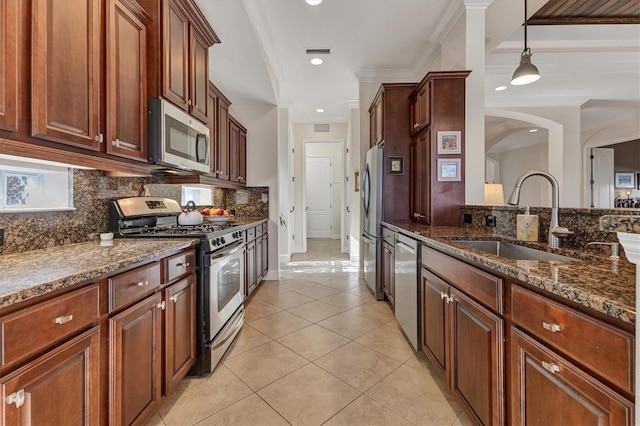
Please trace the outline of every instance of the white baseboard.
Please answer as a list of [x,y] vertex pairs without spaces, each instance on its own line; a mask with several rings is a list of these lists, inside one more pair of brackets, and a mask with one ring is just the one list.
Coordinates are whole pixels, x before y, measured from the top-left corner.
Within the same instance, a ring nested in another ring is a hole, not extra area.
[[338,239],[338,241],[341,237],[341,235],[339,234],[333,234],[331,238],[332,239]]
[[289,254],[280,254],[279,257],[279,262],[280,264],[287,263],[290,261],[291,257],[291,255]]
[[264,278],[266,280],[279,280],[280,278],[280,271],[278,270],[273,271],[269,270]]
[[350,260],[351,264],[355,266],[359,266],[359,256],[355,255],[351,255],[353,256],[350,256]]

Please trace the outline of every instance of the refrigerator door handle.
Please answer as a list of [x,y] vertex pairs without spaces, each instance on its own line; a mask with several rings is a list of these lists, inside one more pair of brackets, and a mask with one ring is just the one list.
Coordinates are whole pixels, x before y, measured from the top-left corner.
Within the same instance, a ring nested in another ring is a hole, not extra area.
[[363,241],[370,244],[374,244],[377,242],[372,238],[371,238],[365,234],[362,234]]
[[371,195],[371,186],[370,169],[368,163],[363,177],[362,190],[363,204],[366,216],[368,216],[370,207]]

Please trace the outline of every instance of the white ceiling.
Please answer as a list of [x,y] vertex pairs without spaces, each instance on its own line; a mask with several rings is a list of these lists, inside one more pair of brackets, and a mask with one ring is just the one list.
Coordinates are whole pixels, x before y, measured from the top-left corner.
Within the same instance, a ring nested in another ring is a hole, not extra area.
[[[380,78],[384,81],[419,81],[426,72],[444,37],[464,12],[463,0],[325,0],[318,6],[309,6],[302,0],[195,0],[223,42],[211,49],[210,78],[236,106],[269,104],[289,108],[290,119],[295,122],[346,122],[348,109],[358,101],[358,78]],[[508,83],[518,63],[523,46],[523,3],[515,0],[495,0],[487,11],[486,34],[486,108],[508,108],[557,105],[582,107],[582,132],[594,130],[629,115],[637,116],[640,109],[640,25],[530,26],[528,32],[529,46],[533,52],[532,61],[539,69],[542,77],[538,82],[525,86],[512,86]],[[487,120],[487,136],[509,133],[510,126],[516,131],[526,125],[520,123],[507,125],[504,119]],[[310,65],[306,48],[331,48],[331,54],[321,66]],[[529,0],[529,15],[535,12],[546,0]],[[500,85],[508,86],[507,90],[498,93],[492,89]],[[316,113],[315,108],[323,108],[325,113]]]

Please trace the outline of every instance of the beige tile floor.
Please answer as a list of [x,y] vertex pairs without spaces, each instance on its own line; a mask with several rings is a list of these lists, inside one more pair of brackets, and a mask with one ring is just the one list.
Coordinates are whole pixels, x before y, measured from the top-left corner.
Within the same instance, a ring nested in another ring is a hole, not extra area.
[[261,426],[267,425],[466,425],[471,423],[445,388],[443,381],[436,375],[422,353],[416,353],[406,341],[388,304],[374,299],[358,276],[358,271],[339,250],[339,240],[308,240],[308,253],[294,255],[290,263],[282,266],[281,280],[264,282],[246,304],[245,325],[223,361],[208,378],[185,378],[172,396],[167,399],[148,424],[153,425],[231,425]]

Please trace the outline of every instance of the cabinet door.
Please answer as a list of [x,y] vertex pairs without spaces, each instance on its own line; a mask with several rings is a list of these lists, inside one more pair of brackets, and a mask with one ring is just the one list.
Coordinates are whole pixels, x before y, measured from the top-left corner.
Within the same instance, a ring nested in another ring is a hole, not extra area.
[[109,319],[109,405],[109,424],[129,425],[134,422],[144,422],[158,407],[161,396],[162,365],[161,361],[162,343],[162,310],[161,297],[158,293],[138,303],[119,314]]
[[165,19],[163,43],[164,53],[163,95],[183,110],[188,111],[189,89],[189,23],[186,15],[176,0],[165,0],[164,19]]
[[633,425],[634,405],[563,358],[514,327],[511,332],[511,410],[511,424],[517,425]]
[[208,47],[202,36],[195,28],[190,27],[189,49],[190,59],[190,98],[188,102],[191,114],[202,121],[206,124],[208,123],[208,88],[209,84],[208,67]]
[[18,90],[18,76],[20,71],[18,65],[18,49],[21,36],[19,21],[22,11],[22,2],[14,0],[0,0],[0,129],[17,132],[18,128],[18,105],[19,101]]
[[383,286],[383,290],[389,301],[394,306],[394,300],[393,285],[392,283],[394,275],[394,266],[392,254],[393,246],[385,241],[383,243],[383,261],[382,268]]
[[196,312],[196,281],[195,274],[191,274],[165,290],[166,311],[165,334],[165,395],[169,395],[194,364],[196,355],[195,351],[196,347]]
[[255,280],[257,285],[262,281],[263,277],[263,244],[264,242],[262,236],[256,238],[255,261],[255,273],[256,277]]
[[262,254],[262,278],[265,279],[268,272],[268,237],[266,233],[263,235]]
[[450,327],[451,365],[451,389],[479,422],[486,425],[504,425],[504,373],[503,369],[504,349],[503,345],[504,327],[502,319],[454,288],[450,289],[451,322]]
[[382,94],[376,105],[375,109],[376,121],[375,119],[376,127],[376,143],[378,144],[384,141],[384,94]]
[[100,349],[99,328],[96,327],[31,362],[0,380],[2,394],[5,398],[0,410],[0,423],[4,425],[31,424],[36,425],[95,425],[100,423]]
[[388,261],[390,270],[389,271],[389,285],[390,301],[392,306],[395,306],[395,250],[394,246],[390,245],[389,248],[389,259]]
[[422,295],[422,332],[423,352],[441,372],[444,376],[449,369],[447,350],[448,343],[446,318],[447,306],[447,298],[450,286],[430,272],[423,268],[421,273]]
[[245,276],[246,298],[253,292],[257,285],[256,280],[255,250],[255,241],[252,241],[247,244],[245,254]]
[[34,0],[32,14],[32,135],[41,138],[99,151],[101,146],[100,123],[101,42],[100,33],[101,28],[100,15],[101,1],[71,0],[60,2],[41,0]]
[[411,219],[418,222],[426,223],[430,222],[430,169],[430,133],[427,128],[417,136],[412,143],[410,152],[412,169],[411,172]]
[[418,93],[416,101],[417,101],[417,117],[418,129],[421,129],[430,124],[430,92],[431,82],[428,82]]
[[214,90],[208,90],[208,108],[209,116],[208,123],[210,134],[210,153],[211,157],[210,162],[212,175],[216,175],[217,166],[219,161],[218,157],[218,96]]
[[147,157],[147,129],[146,60],[146,28],[141,19],[118,0],[107,0],[107,18],[106,33],[107,47],[106,51],[107,73],[107,101],[106,152],[120,156],[145,161]]
[[374,108],[370,111],[369,115],[370,119],[370,147],[372,147],[376,145],[377,138],[376,129],[377,131],[376,122],[376,117],[375,108]]
[[225,102],[219,99],[218,112],[218,147],[218,162],[216,171],[218,179],[229,180],[230,149],[229,144],[229,128],[230,124],[229,119],[229,105]]
[[246,166],[246,151],[247,137],[247,133],[241,129],[240,131],[239,144],[238,158],[239,164],[239,171],[238,182],[242,184],[246,184],[247,171]]
[[229,126],[229,180],[234,182],[238,182],[239,170],[239,155],[240,133],[240,129],[234,121],[230,121]]

